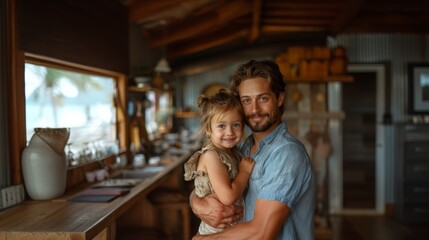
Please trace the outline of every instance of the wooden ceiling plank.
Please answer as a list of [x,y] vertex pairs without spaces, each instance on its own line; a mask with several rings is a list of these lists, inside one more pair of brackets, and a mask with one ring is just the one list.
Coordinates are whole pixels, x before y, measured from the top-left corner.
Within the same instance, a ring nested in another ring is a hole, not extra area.
[[374,14],[370,14],[364,13],[366,14],[360,14],[359,17],[354,20],[353,25],[371,26],[372,24],[377,25],[408,25],[412,26],[421,25],[429,25],[429,14],[404,14],[390,13]]
[[217,15],[212,18],[205,18],[200,21],[196,19],[188,24],[174,29],[166,30],[167,34],[163,36],[155,37],[151,39],[150,44],[151,47],[157,47],[170,44],[181,40],[188,39],[205,32],[209,29],[214,29],[220,26],[226,25],[235,19],[239,18],[246,15],[250,14],[252,10],[251,6],[248,2],[244,1],[238,1],[230,2],[222,8],[218,10]]
[[175,47],[173,51],[168,51],[167,55],[168,59],[175,59],[179,57],[189,55],[206,50],[206,49],[211,48],[225,44],[231,43],[231,42],[239,40],[244,40],[249,34],[249,29],[242,29],[242,30],[234,32],[230,34],[223,34],[217,37],[211,37],[198,39],[197,41],[189,42],[185,45],[180,47]]
[[272,25],[301,25],[320,26],[328,26],[331,22],[331,20],[327,19],[318,19],[298,18],[266,18],[262,21],[265,26],[265,24]]
[[369,26],[351,26],[346,29],[345,33],[398,33],[419,34],[427,34],[429,31],[429,25],[418,26],[400,25],[392,25],[388,26],[384,25],[373,25]]
[[347,27],[343,32],[344,33],[401,33],[425,34],[429,33],[429,24],[427,23],[415,22],[415,24],[410,25],[410,22],[406,23],[395,23],[397,24],[389,23],[372,23],[367,25],[363,24],[354,24]]
[[130,4],[129,9],[129,21],[132,23],[137,23],[141,21],[157,14],[160,12],[167,10],[180,4],[183,3],[183,0],[165,0],[161,1],[157,0],[135,0]]
[[228,0],[219,0],[213,1],[208,0],[210,1],[210,3],[200,7],[201,8],[196,9],[191,13],[190,17],[195,17],[207,14],[210,14],[210,12],[214,12],[217,9],[221,7],[226,4]]
[[[429,33],[429,1],[419,0],[400,1],[396,0],[377,0],[372,2],[364,0],[233,0],[119,0],[130,8],[130,19],[136,22],[151,24],[153,20],[159,19],[161,16],[172,17],[173,21],[169,26],[160,24],[152,28],[145,28],[152,47],[166,46],[173,50],[172,55],[180,56],[191,55],[211,48],[229,44],[239,40],[245,40],[249,43],[254,43],[263,35],[267,39],[276,35],[288,35],[296,33],[311,34],[315,33],[320,34],[352,32],[412,33],[425,34]],[[195,5],[195,1],[205,2],[196,7],[182,18],[174,18],[169,13],[183,4],[191,3]],[[245,31],[248,35],[243,37]],[[233,29],[238,32],[230,31]]]
[[322,11],[318,10],[301,10],[281,9],[271,9],[269,10],[264,10],[263,14],[264,16],[269,18],[274,17],[315,17],[319,18],[324,17],[328,17],[330,18],[336,16],[336,11],[332,11],[326,10]]
[[333,34],[337,34],[341,32],[351,21],[362,9],[364,5],[366,2],[366,0],[348,0],[341,13],[333,20],[331,25],[330,28],[330,32]]
[[284,26],[270,25],[266,25],[262,27],[262,32],[264,35],[267,34],[278,33],[305,32],[324,32],[326,28],[311,26]]
[[[235,15],[240,16],[246,15],[252,12],[253,8],[252,10],[251,4],[247,1],[243,0],[238,0],[240,1],[232,1],[217,11],[218,16],[218,20],[228,20],[238,18],[238,17],[233,18]],[[243,11],[245,13],[240,13]]]
[[341,9],[343,5],[342,1],[341,0],[337,1],[322,1],[318,0],[314,1],[286,1],[282,0],[280,1],[268,1],[264,2],[264,7],[268,9],[268,8],[277,9],[287,8],[292,9],[301,9],[305,10],[310,9],[328,10],[337,9]]
[[249,41],[251,43],[256,41],[260,36],[261,16],[262,4],[262,0],[253,0],[253,11],[252,24],[250,32]]
[[427,13],[427,9],[429,8],[429,2],[425,0],[421,1],[381,1],[371,2],[371,4],[366,7],[365,10],[371,12],[390,12],[395,13],[393,12],[400,13],[398,12],[407,13]]

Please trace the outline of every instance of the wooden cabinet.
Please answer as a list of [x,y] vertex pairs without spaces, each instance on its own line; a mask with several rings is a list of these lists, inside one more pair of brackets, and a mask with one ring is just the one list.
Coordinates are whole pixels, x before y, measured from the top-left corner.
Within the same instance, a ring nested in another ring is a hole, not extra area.
[[429,125],[425,124],[397,124],[395,128],[397,152],[396,151],[395,168],[396,206],[396,217],[400,222],[412,224],[419,223],[429,223]]
[[[167,157],[160,161],[166,161],[162,171],[152,177],[140,182],[130,190],[128,194],[119,197],[109,202],[72,202],[67,200],[77,195],[89,187],[89,184],[82,185],[60,198],[52,200],[26,201],[18,205],[0,211],[0,240],[18,239],[21,240],[43,240],[47,239],[64,240],[112,240],[117,239],[116,229],[120,230],[123,226],[143,226],[147,223],[150,227],[155,226],[160,226],[150,222],[155,218],[154,213],[149,210],[151,206],[148,203],[146,197],[149,193],[158,188],[168,186],[169,188],[180,189],[183,177],[183,163],[189,158],[189,154],[185,154],[178,157],[171,158]],[[170,226],[178,226],[177,222],[176,224]]]

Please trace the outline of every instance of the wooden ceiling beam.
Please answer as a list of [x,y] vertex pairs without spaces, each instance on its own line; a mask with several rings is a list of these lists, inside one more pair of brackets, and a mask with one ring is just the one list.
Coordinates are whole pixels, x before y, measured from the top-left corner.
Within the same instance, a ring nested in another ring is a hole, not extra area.
[[361,11],[363,7],[366,2],[366,0],[348,0],[344,8],[338,16],[333,20],[329,30],[332,34],[337,34],[339,33],[349,25],[352,19]]
[[382,14],[362,14],[354,20],[353,25],[359,25],[371,27],[369,26],[374,25],[398,25],[403,26],[408,25],[412,26],[427,25],[429,24],[429,16],[426,14],[400,14],[384,13]]
[[418,26],[400,25],[373,25],[369,26],[351,26],[346,28],[344,32],[345,33],[401,33],[420,34],[427,34],[429,31],[429,25]]
[[384,1],[378,2],[380,1],[371,2],[371,4],[367,6],[365,10],[372,12],[382,12],[380,13],[387,12],[394,12],[423,13],[427,13],[427,9],[429,8],[429,2],[425,0],[420,1]]
[[130,4],[129,9],[129,21],[132,23],[137,23],[144,19],[146,19],[159,13],[160,12],[167,10],[180,4],[183,3],[183,0],[161,0],[163,1],[155,0],[135,0]]
[[[346,32],[378,32],[389,33],[393,32],[410,33],[429,33],[428,1],[420,0],[398,1],[380,0],[380,1],[356,0],[247,0],[119,0],[129,7],[130,15],[130,21],[141,23],[142,29],[147,32],[151,47],[166,47],[167,54],[179,59],[183,56],[201,52],[208,49],[213,51],[222,45],[229,47],[241,40],[240,44],[254,43],[263,36],[268,41],[270,37],[289,36],[296,33],[306,35],[317,35],[338,34]],[[165,18],[170,19],[169,24],[164,24]],[[193,6],[192,10],[189,10],[189,4]],[[182,8],[185,4],[188,8]]]
[[226,4],[229,0],[205,0],[209,2],[209,3],[199,8],[194,10],[190,16],[193,17],[209,14],[219,8]]
[[244,40],[248,37],[249,33],[249,28],[242,28],[244,29],[232,31],[227,33],[223,33],[219,35],[215,36],[208,36],[203,38],[199,38],[197,41],[188,42],[184,45],[179,46],[175,46],[172,51],[167,51],[167,59],[175,59],[184,56],[189,55],[203,51],[207,49],[226,44],[230,43],[235,41]]
[[318,10],[305,10],[285,9],[272,9],[268,10],[264,10],[264,17],[272,18],[275,17],[303,17],[320,18],[325,17],[330,18],[336,16],[337,12],[333,11],[326,10],[322,11]]
[[236,19],[249,14],[252,12],[252,8],[248,2],[244,0],[240,1],[228,2],[225,6],[221,8],[211,17],[207,17],[200,19],[193,19],[193,21],[187,24],[180,26],[173,26],[169,29],[165,30],[166,34],[163,36],[158,36],[151,39],[150,44],[151,47],[157,47],[166,45],[186,39],[194,37],[200,34],[212,29],[216,29],[220,26],[228,25],[232,21]]
[[284,26],[270,25],[266,25],[262,27],[262,32],[264,35],[266,34],[270,35],[268,34],[288,33],[297,32],[322,32],[326,31],[325,28],[321,27],[311,26]]
[[299,18],[267,18],[263,20],[263,24],[274,25],[294,25],[313,26],[328,26],[332,21],[333,20],[325,19],[319,19]]
[[254,42],[260,37],[261,17],[262,4],[262,0],[253,0],[253,9],[252,24],[249,37],[249,41],[250,43]]
[[302,10],[315,9],[324,10],[341,9],[344,4],[340,1],[324,1],[316,0],[314,1],[268,1],[264,2],[264,7],[268,9],[304,9]]

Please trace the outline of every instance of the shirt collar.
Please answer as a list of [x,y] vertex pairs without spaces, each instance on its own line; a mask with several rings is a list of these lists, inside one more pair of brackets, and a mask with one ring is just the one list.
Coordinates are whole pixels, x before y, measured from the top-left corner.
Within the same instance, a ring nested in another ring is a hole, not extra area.
[[285,130],[286,130],[286,123],[282,122],[275,128],[275,129],[262,139],[262,140],[260,144],[261,147],[266,144],[267,144],[271,143],[276,136],[281,132]]
[[[275,129],[262,139],[262,140],[259,144],[259,149],[263,147],[265,145],[271,143],[278,134],[285,131],[287,128],[286,123],[282,122],[275,128]],[[250,147],[253,145],[254,141],[253,134],[249,135],[245,142],[243,146],[244,146],[246,147],[246,153],[244,154],[248,155],[248,153],[247,151],[250,151]]]

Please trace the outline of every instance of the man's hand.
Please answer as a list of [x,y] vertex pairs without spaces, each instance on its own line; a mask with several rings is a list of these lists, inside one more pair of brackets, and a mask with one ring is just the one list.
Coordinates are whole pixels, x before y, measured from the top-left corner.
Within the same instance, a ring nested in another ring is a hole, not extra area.
[[229,227],[231,223],[237,222],[243,215],[243,207],[234,205],[226,206],[220,203],[218,199],[214,195],[210,195],[203,198],[197,197],[193,191],[190,196],[190,204],[192,209],[194,213],[198,217],[203,221],[212,226],[218,228],[225,228]]

